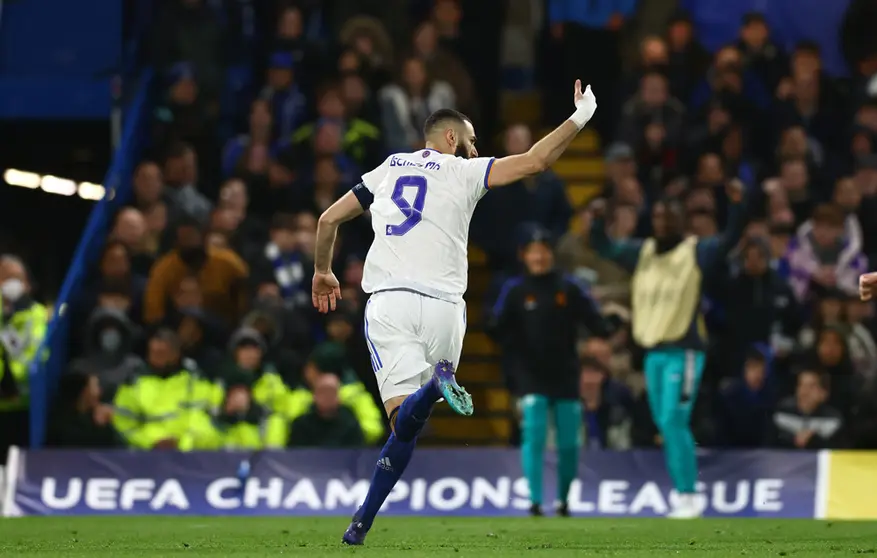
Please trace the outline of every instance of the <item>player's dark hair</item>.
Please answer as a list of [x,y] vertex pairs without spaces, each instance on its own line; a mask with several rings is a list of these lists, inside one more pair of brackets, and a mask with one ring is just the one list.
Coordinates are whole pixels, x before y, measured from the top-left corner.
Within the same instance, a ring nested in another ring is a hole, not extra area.
[[463,124],[466,122],[471,122],[471,119],[457,110],[446,108],[435,110],[426,120],[423,127],[424,137],[428,137],[437,128],[443,123],[451,121],[457,124]]

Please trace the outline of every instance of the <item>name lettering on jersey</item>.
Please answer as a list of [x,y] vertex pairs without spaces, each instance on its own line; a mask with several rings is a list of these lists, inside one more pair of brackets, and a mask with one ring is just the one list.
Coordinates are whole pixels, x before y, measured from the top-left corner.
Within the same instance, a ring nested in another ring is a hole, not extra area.
[[417,162],[401,159],[393,155],[390,159],[390,167],[415,167],[424,168],[428,170],[440,170],[441,167],[439,163],[431,161],[425,163],[421,162]]

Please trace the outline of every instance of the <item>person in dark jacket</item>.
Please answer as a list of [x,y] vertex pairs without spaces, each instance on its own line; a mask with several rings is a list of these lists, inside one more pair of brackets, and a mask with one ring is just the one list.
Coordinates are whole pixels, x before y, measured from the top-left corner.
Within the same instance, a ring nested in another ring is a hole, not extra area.
[[773,416],[773,432],[772,439],[774,447],[788,449],[826,449],[843,447],[843,431],[844,423],[841,413],[827,403],[829,396],[829,377],[812,370],[806,370],[799,373],[796,394],[785,399],[779,404]]
[[49,419],[45,443],[50,447],[82,448],[87,449],[120,447],[124,445],[121,438],[111,425],[112,407],[100,403],[101,397],[100,383],[96,375],[73,369],[71,373],[62,375],[58,388],[58,397]]
[[129,381],[138,374],[144,363],[134,352],[139,332],[122,311],[111,308],[98,308],[91,315],[85,330],[85,355],[73,363],[75,368],[83,373],[97,378],[104,402],[112,400],[118,387]]
[[771,353],[769,347],[762,344],[756,344],[748,352],[741,377],[734,379],[719,393],[717,425],[718,442],[722,447],[741,448],[750,448],[763,446],[767,441],[764,434],[770,430],[771,419],[776,403],[776,394],[771,376]]
[[288,446],[293,447],[329,447],[333,448],[358,447],[364,444],[363,432],[353,412],[341,403],[339,393],[341,385],[339,378],[333,374],[322,374],[316,382],[313,392],[313,404],[310,410],[292,423]]
[[726,330],[719,340],[720,362],[724,365],[722,369],[726,376],[734,377],[741,368],[748,348],[756,343],[767,344],[781,357],[788,356],[793,347],[795,335],[801,325],[802,312],[788,284],[770,264],[770,248],[767,242],[760,238],[752,238],[743,245],[739,267],[723,280],[720,289],[723,294],[716,299],[723,301],[726,320]]
[[510,279],[504,285],[494,307],[490,325],[491,333],[504,348],[506,375],[510,391],[519,398],[522,414],[522,465],[530,487],[532,515],[540,515],[542,500],[542,463],[546,440],[549,416],[552,409],[557,433],[558,461],[558,513],[566,515],[568,490],[577,470],[582,411],[578,395],[579,370],[576,347],[581,327],[585,326],[592,335],[605,336],[608,332],[608,326],[584,288],[575,280],[555,270],[553,250],[548,232],[535,227],[520,252],[526,270],[525,276]]

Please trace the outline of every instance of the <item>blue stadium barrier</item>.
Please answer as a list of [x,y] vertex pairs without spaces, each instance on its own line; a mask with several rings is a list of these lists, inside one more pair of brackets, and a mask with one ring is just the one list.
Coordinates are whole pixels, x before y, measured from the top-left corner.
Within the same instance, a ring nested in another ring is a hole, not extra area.
[[152,103],[150,97],[153,74],[150,69],[141,76],[136,94],[124,112],[122,138],[117,148],[103,183],[106,190],[104,197],[97,202],[90,215],[56,301],[54,314],[48,326],[46,336],[37,352],[30,373],[30,445],[36,449],[44,443],[47,413],[54,387],[67,362],[70,306],[81,289],[83,279],[102,249],[108,228],[116,211],[127,202],[131,195],[131,176],[146,141],[146,131]]

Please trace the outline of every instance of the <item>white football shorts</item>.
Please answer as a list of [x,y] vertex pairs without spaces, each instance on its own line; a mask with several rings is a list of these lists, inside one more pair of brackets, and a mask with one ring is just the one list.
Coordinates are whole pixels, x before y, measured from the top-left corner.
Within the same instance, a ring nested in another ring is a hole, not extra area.
[[392,290],[374,293],[368,301],[365,312],[364,332],[381,397],[384,402],[394,397],[411,395],[432,378],[434,365],[440,360],[445,359],[453,363],[456,368],[459,364],[466,328],[466,302],[450,302],[405,290]]

